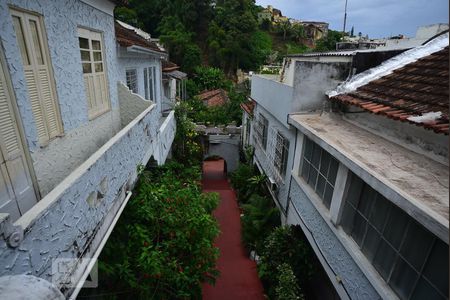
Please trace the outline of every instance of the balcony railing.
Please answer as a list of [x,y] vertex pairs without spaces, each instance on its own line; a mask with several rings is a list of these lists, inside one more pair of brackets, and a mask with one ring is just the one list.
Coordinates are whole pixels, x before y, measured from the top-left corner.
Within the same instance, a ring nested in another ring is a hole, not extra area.
[[[132,188],[137,177],[137,166],[146,163],[152,155],[161,165],[167,156],[175,133],[175,119],[172,111],[160,127],[159,119],[160,115],[155,105],[151,103],[146,108],[59,184],[30,210],[14,223],[0,222],[0,234],[4,235],[0,242],[0,275],[30,274],[51,281],[69,297],[75,289],[74,285],[82,280],[90,266],[89,258],[96,257],[104,244],[128,199],[127,195]],[[71,262],[61,275],[54,264],[62,259]]]

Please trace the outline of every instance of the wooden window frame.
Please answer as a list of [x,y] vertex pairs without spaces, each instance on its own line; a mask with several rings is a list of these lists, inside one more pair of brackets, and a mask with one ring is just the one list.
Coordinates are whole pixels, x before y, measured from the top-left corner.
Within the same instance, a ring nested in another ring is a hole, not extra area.
[[[78,27],[77,31],[77,35],[79,47],[83,79],[86,95],[86,100],[88,107],[88,116],[90,121],[110,111],[111,109],[111,104],[109,90],[109,85],[107,73],[105,44],[104,41],[104,36],[102,32],[84,27]],[[81,48],[80,45],[81,39],[88,39],[88,48]],[[100,50],[94,49],[92,41],[100,41]],[[81,52],[89,52],[89,60],[83,60]],[[90,72],[85,72],[83,68],[83,64],[90,64]],[[94,54],[100,52],[101,54],[101,61],[96,61]],[[96,65],[101,64],[102,66],[102,71],[96,71]],[[104,84],[104,92],[98,85]],[[103,75],[103,77],[96,81],[98,77]],[[98,102],[102,102],[99,105]]]
[[[37,26],[37,32],[39,37],[38,41],[41,53],[41,59],[47,63],[41,64],[47,66],[48,78],[48,83],[50,86],[52,100],[52,104],[54,108],[54,116],[52,116],[55,120],[56,131],[53,133],[50,132],[49,113],[46,108],[46,104],[44,103],[42,98],[39,98],[39,108],[41,111],[44,128],[44,132],[38,133],[37,131],[39,144],[41,147],[45,147],[54,139],[58,137],[64,136],[64,131],[57,93],[55,80],[52,63],[49,52],[48,39],[45,27],[43,15],[30,11],[11,5],[9,6],[10,10],[11,20],[15,17],[19,18],[23,35],[25,42],[25,50],[27,54],[28,64],[26,64],[21,57],[21,61],[25,72],[25,69],[32,65],[32,60],[36,60],[29,44],[33,42],[33,37],[26,22],[27,20],[31,20],[35,22]],[[36,112],[32,109],[35,122],[38,123]],[[36,89],[42,94],[41,88],[37,82]],[[19,46],[19,50],[22,58],[22,51]],[[14,27],[14,31],[17,39],[17,33]],[[27,88],[29,93],[28,83]]]

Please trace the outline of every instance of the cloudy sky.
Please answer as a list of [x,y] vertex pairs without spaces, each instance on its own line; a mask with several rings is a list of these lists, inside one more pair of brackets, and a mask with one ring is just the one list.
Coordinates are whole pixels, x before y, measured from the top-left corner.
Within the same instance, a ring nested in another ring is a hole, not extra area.
[[[427,25],[435,23],[448,23],[449,0],[348,0],[347,17],[347,23],[346,30],[349,31],[353,25],[355,34],[362,31],[363,35],[368,34],[370,38],[385,37],[399,34],[403,34],[407,36],[414,36],[418,26]],[[282,11],[283,15],[292,18],[303,20],[328,22],[332,30],[342,30],[344,12],[345,0],[256,0],[257,4],[265,7],[270,4]]]

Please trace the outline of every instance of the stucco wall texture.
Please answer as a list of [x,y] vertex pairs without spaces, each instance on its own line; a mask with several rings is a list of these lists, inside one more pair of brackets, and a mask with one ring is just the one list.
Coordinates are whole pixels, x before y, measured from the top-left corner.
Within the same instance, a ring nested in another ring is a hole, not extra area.
[[[77,0],[37,0],[33,1],[19,0],[0,0],[0,38],[15,93],[20,115],[42,196],[49,191],[69,173],[80,164],[100,146],[120,129],[120,121],[118,112],[117,83],[116,49],[114,31],[114,18]],[[15,7],[42,15],[47,37],[49,51],[56,89],[57,99],[61,113],[65,136],[52,140],[48,146],[41,148],[39,144],[33,115],[29,98],[20,55],[10,13],[9,7]],[[79,26],[102,32],[103,36],[105,60],[109,92],[112,110],[91,121],[88,120],[88,109],[82,71],[77,29]],[[62,149],[68,150],[64,154],[56,155]]]
[[[30,221],[28,225],[21,224],[31,216],[34,208],[19,219],[18,223],[26,227],[24,239],[17,248],[9,248],[4,240],[0,240],[0,276],[6,275],[23,274],[34,275],[52,281],[52,262],[58,258],[79,258],[92,246],[91,242],[95,237],[98,229],[106,219],[111,219],[111,207],[118,201],[122,201],[121,196],[124,190],[129,188],[132,182],[136,179],[137,165],[146,163],[155,150],[158,144],[158,140],[149,137],[148,131],[152,137],[157,135],[159,114],[155,106],[153,106],[122,130],[96,152],[50,193],[37,204],[44,207],[41,213]],[[94,195],[99,195],[98,191],[102,193],[102,197],[94,197],[95,201],[88,203],[87,199]]]
[[[291,206],[295,206],[289,208],[290,213],[298,213],[312,235],[318,247],[334,273],[341,278],[344,287],[351,299],[379,299],[381,298],[340,242],[320,214],[315,208],[311,202],[295,180],[293,179],[289,196],[291,200]],[[287,219],[288,223],[292,223],[292,219]]]
[[[261,113],[268,121],[269,126],[268,135],[268,141],[277,137],[271,136],[278,131],[290,141],[286,174],[283,179],[283,181],[278,184],[278,190],[276,191],[278,200],[283,209],[286,209],[288,195],[288,187],[294,158],[295,140],[296,137],[295,130],[286,128],[288,127],[279,121],[266,110],[258,104],[255,109],[255,114],[256,118]],[[265,151],[260,147],[256,145],[253,138],[250,138],[251,144],[255,146],[255,157],[266,174],[269,176],[274,172],[273,161],[270,160],[269,151],[275,152],[270,147],[270,143],[268,142],[267,147]],[[276,131],[269,130],[274,127]]]
[[153,103],[152,101],[148,101],[143,98],[138,94],[134,94],[128,87],[121,82],[118,82],[118,89],[120,109],[120,113],[121,125],[125,126]]

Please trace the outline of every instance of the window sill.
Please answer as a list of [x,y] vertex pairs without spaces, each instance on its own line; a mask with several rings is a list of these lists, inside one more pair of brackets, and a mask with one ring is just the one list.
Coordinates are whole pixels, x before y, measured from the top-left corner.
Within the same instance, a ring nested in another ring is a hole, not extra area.
[[384,280],[360,250],[358,246],[343,230],[340,225],[334,225],[331,221],[331,217],[330,212],[322,202],[322,201],[305,181],[296,174],[292,173],[291,175],[302,190],[328,226],[358,267],[363,273],[372,286],[383,299],[399,299],[398,297]]

